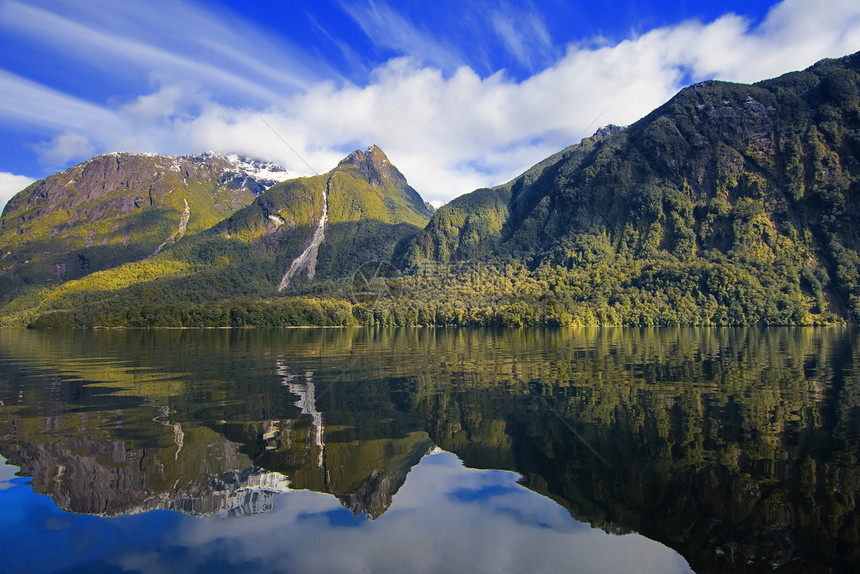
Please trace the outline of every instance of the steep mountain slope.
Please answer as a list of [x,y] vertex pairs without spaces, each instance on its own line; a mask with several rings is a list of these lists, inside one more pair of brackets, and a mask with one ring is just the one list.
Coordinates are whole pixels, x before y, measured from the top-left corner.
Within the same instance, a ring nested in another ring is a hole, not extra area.
[[357,150],[341,161],[335,169],[322,175],[288,181],[274,187],[261,196],[249,207],[239,211],[200,237],[194,247],[188,246],[191,252],[210,251],[217,244],[226,242],[225,251],[250,249],[256,256],[283,250],[290,262],[309,246],[325,213],[324,238],[313,261],[296,273],[296,277],[337,276],[354,270],[354,266],[373,259],[390,259],[398,242],[417,233],[427,222],[431,214],[420,197],[378,147],[372,145],[364,152]]
[[194,265],[208,266],[203,275],[210,278],[210,291],[214,296],[222,286],[231,283],[237,287],[233,290],[221,291],[221,296],[242,293],[271,294],[273,288],[280,292],[313,278],[330,279],[352,274],[358,266],[367,261],[391,259],[397,246],[413,238],[429,220],[430,213],[417,193],[377,146],[371,146],[365,151],[354,151],[326,174],[287,181],[273,187],[248,206],[198,236],[178,244],[167,254],[169,258]]
[[860,193],[860,105],[860,54],[840,59],[823,61],[805,71],[750,85],[710,81],[686,88],[666,104],[625,130],[608,129],[542,162],[508,184],[492,190],[479,190],[441,207],[405,256],[408,265],[426,259],[444,262],[476,257],[520,261],[558,287],[543,287],[538,299],[587,314],[598,322],[645,323],[737,323],[860,320]]
[[58,283],[126,262],[143,259],[163,249],[185,235],[191,235],[208,228],[252,201],[254,197],[291,175],[279,166],[211,153],[174,157],[152,154],[113,153],[99,156],[35,183],[9,200],[0,222],[0,301],[29,288]]
[[[263,298],[319,287],[320,281],[309,283],[308,279],[332,280],[351,275],[363,262],[390,259],[427,224],[431,215],[424,202],[380,149],[373,145],[365,151],[355,151],[326,174],[289,180],[275,185],[248,205],[206,230],[172,242],[153,256],[17,299],[4,307],[2,323],[9,325],[29,324],[42,316],[41,325],[127,325],[182,324],[176,316],[177,309],[244,296]],[[141,307],[162,306],[158,312],[141,314]]]
[[460,261],[498,253],[505,250],[505,238],[501,235],[510,216],[509,205],[516,195],[517,205],[522,205],[543,193],[548,192],[549,178],[543,176],[545,168],[553,168],[563,162],[571,168],[579,165],[596,144],[612,134],[624,131],[621,127],[610,125],[599,130],[591,137],[543,160],[512,181],[491,189],[484,188],[458,197],[436,210],[430,224],[409,248],[407,263],[413,264],[424,259],[443,261]]

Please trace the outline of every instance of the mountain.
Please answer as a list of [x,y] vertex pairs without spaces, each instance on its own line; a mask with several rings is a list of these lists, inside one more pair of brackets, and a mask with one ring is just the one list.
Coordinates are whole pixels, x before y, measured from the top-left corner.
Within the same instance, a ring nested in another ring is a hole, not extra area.
[[[204,429],[206,442],[195,436],[185,434],[177,423],[178,435],[187,440],[187,446],[180,442],[177,447],[140,448],[131,441],[116,440],[105,443],[103,437],[65,437],[50,441],[23,436],[20,443],[3,444],[2,449],[20,465],[22,473],[33,478],[35,488],[53,499],[56,504],[68,512],[115,516],[161,510],[170,510],[199,516],[210,515],[228,516],[257,514],[273,510],[276,497],[290,490],[289,479],[278,473],[264,470],[251,464],[235,445]],[[59,477],[56,469],[64,469]]]
[[[423,260],[515,262],[526,267],[524,282],[544,282],[530,302],[562,322],[645,324],[803,323],[860,320],[860,188],[860,108],[858,104],[859,54],[836,60],[824,60],[806,70],[750,85],[710,81],[686,88],[660,108],[624,130],[611,126],[547,159],[505,185],[466,194],[440,208],[406,255],[404,265],[414,265]],[[515,301],[519,295],[512,293],[495,304]]]
[[539,181],[547,168],[554,168],[562,162],[569,164],[568,169],[579,164],[584,156],[598,143],[610,136],[624,131],[623,127],[610,125],[599,129],[593,136],[542,161],[508,183],[491,189],[483,188],[458,197],[447,204],[439,206],[432,221],[412,245],[408,265],[421,260],[450,261],[461,261],[483,256],[509,252],[503,246],[506,242],[502,235],[503,227],[507,236],[512,201],[519,205],[531,197],[532,199],[543,191],[549,193],[547,178]]
[[294,259],[305,253],[307,258],[294,268],[290,280],[312,279],[318,274],[323,277],[336,276],[353,271],[351,264],[378,259],[390,260],[397,244],[414,236],[427,222],[431,214],[418,193],[409,186],[405,178],[378,147],[372,145],[365,151],[355,150],[327,174],[288,181],[274,187],[258,198],[248,208],[242,209],[201,236],[188,251],[199,260],[204,260],[212,249],[258,257],[274,254],[280,262],[276,269],[283,275],[276,283],[282,291],[286,286],[284,279]]
[[[687,87],[662,106],[626,129],[611,125],[548,158],[506,184],[460,196],[432,213],[378,147],[352,153],[327,174],[281,182],[207,229],[176,241],[198,209],[173,195],[170,213],[146,242],[125,236],[113,218],[106,234],[114,247],[97,250],[85,233],[57,246],[54,236],[33,234],[31,254],[0,245],[12,258],[0,272],[7,303],[0,311],[1,325],[61,326],[428,325],[675,325],[828,324],[860,321],[860,57],[860,53],[752,85],[710,81]],[[58,285],[50,280],[51,269],[63,279],[94,269],[91,257],[68,260],[87,248],[112,255],[136,248],[133,262]],[[9,236],[20,226],[21,196],[12,200],[0,227]],[[36,229],[47,229],[69,216],[54,212],[32,211]],[[68,254],[63,266],[54,267],[55,252]],[[28,295],[22,285],[49,285]],[[358,271],[367,262],[377,262],[367,275]]]
[[33,288],[55,284],[152,255],[185,235],[192,235],[217,223],[240,208],[250,204],[255,197],[273,185],[290,177],[290,173],[277,165],[213,153],[175,157],[152,154],[112,153],[98,156],[31,185],[8,201],[0,222],[0,302]]
[[[312,290],[349,276],[365,261],[390,261],[428,223],[431,214],[423,200],[378,147],[374,146],[353,152],[326,174],[287,180],[274,185],[222,219],[210,218],[206,229],[194,228],[183,198],[182,211],[178,208],[179,194],[167,192],[172,204],[173,232],[166,228],[150,242],[128,241],[137,258],[128,257],[126,262],[114,258],[112,268],[20,296],[4,307],[2,325],[179,325],[191,316],[178,320],[172,316],[189,306],[229,300],[236,297],[277,298],[281,292],[288,294]],[[210,319],[193,312],[201,324],[222,324],[226,317],[218,309]],[[34,218],[43,228],[51,213],[34,213]],[[79,237],[64,244],[74,249],[85,247]],[[313,319],[303,314],[286,324],[305,323]],[[18,269],[12,269],[10,276],[20,280]],[[242,176],[253,181],[253,175],[243,172]],[[23,203],[19,195],[13,201],[17,205]],[[3,217],[14,217],[14,210]]]

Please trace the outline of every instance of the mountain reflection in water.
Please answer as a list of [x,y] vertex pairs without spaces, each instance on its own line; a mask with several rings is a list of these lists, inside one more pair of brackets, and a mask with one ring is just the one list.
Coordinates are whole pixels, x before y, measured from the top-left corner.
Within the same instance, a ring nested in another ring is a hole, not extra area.
[[[26,554],[27,545],[70,544],[76,533],[108,529],[84,552],[70,552],[62,567],[102,564],[142,571],[174,563],[179,552],[189,570],[252,567],[268,571],[567,571],[676,571],[731,571],[826,572],[852,569],[860,560],[860,514],[854,502],[860,489],[859,442],[858,332],[850,328],[772,329],[372,330],[36,332],[0,330],[0,451],[31,483],[0,474],[1,529],[5,540],[21,540],[7,563],[46,572],[56,567],[47,557]],[[123,533],[143,526],[150,533],[141,539]],[[253,514],[238,521],[218,519]],[[144,555],[148,566],[133,566]]]

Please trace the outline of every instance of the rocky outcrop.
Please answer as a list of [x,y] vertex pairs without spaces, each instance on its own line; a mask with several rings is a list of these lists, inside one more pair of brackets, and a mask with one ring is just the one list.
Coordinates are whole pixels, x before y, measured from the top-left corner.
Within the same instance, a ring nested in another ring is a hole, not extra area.
[[281,292],[288,287],[293,279],[301,272],[305,272],[308,280],[312,280],[315,275],[319,249],[325,238],[325,230],[328,214],[328,192],[331,180],[329,178],[322,192],[322,214],[314,229],[308,245],[292,262],[290,266],[286,271],[278,285],[278,291]]
[[339,163],[339,166],[352,165],[356,167],[367,179],[373,186],[377,187],[381,186],[384,179],[392,179],[405,184],[405,177],[391,163],[382,150],[375,145],[371,145],[365,151],[357,150],[351,153]]
[[153,254],[154,257],[166,247],[173,244],[177,239],[181,239],[184,235],[187,228],[187,224],[190,217],[190,208],[188,205],[187,200],[184,200],[185,209],[181,215],[177,230],[173,233],[157,248]]

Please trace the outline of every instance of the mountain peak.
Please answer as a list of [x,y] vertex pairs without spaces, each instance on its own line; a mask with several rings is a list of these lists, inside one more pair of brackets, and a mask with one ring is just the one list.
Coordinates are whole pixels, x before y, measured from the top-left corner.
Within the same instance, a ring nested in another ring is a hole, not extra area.
[[347,166],[353,166],[359,170],[375,187],[379,187],[384,179],[391,179],[392,177],[396,179],[405,180],[398,170],[393,166],[388,158],[382,150],[373,143],[364,151],[356,150],[351,153],[338,164],[338,167]]

